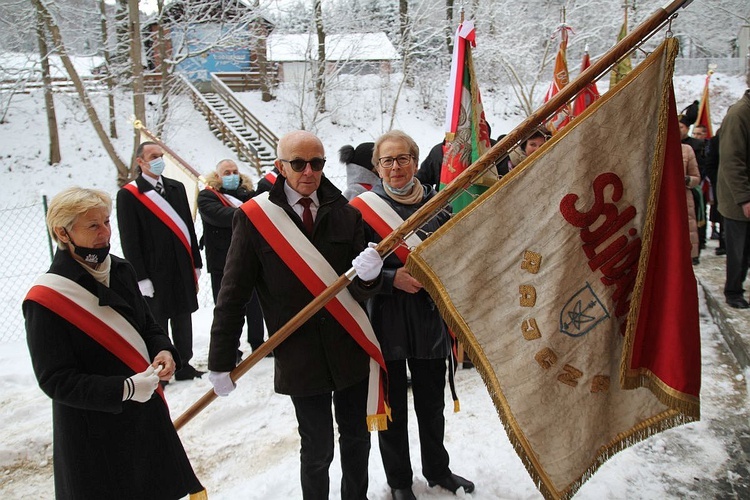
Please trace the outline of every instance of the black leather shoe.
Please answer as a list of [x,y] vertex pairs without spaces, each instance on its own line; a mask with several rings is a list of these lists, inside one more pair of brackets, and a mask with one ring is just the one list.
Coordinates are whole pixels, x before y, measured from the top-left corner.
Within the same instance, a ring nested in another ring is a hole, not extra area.
[[392,496],[392,500],[417,500],[411,488],[395,489],[391,489]]
[[750,303],[747,302],[744,298],[740,297],[741,298],[727,299],[726,303],[731,307],[737,309],[746,309],[750,308]]
[[448,476],[438,480],[428,480],[428,485],[431,487],[438,485],[454,493],[454,495],[459,488],[463,488],[466,493],[470,493],[474,491],[475,487],[474,483],[458,475],[452,473]]
[[175,379],[179,381],[190,380],[196,378],[200,378],[205,372],[196,369],[191,365],[187,364],[187,365],[180,369],[175,372]]
[[715,255],[720,256],[726,255],[726,249],[720,247],[715,249]]

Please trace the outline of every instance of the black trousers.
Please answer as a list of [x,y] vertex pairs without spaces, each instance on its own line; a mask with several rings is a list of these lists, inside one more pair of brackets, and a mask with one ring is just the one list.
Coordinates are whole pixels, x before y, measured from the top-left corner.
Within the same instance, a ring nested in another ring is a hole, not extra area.
[[[255,290],[253,292],[252,297],[245,307],[245,313],[248,330],[247,340],[251,346],[253,351],[259,347],[264,341],[264,321],[259,299]],[[211,278],[212,290],[214,302],[216,305],[223,275],[223,273],[211,272]]]
[[300,470],[303,499],[308,500],[327,500],[329,493],[329,467],[334,457],[334,431],[331,405],[333,402],[339,433],[340,458],[342,471],[341,498],[345,500],[359,500],[367,498],[368,480],[368,463],[370,447],[370,436],[366,421],[366,412],[368,384],[368,377],[360,382],[343,390],[312,396],[291,396],[295,409],[301,441],[301,465]]
[[191,313],[184,313],[172,316],[171,318],[167,317],[157,317],[154,311],[155,321],[160,325],[165,332],[169,333],[168,324],[171,326],[171,334],[174,346],[178,352],[181,359],[182,367],[188,365],[193,356],[193,337]]
[[[446,359],[407,359],[411,375],[414,406],[418,424],[423,476],[429,480],[438,480],[450,475],[449,456],[443,444],[445,424],[444,413],[444,396],[446,369]],[[410,460],[408,428],[408,409],[406,360],[386,361],[388,373],[389,389],[388,393],[392,414],[392,421],[388,423],[388,430],[378,432],[380,450],[389,487],[396,489],[411,487],[413,474]]]
[[726,246],[726,278],[724,290],[725,299],[729,300],[743,297],[744,291],[743,285],[747,275],[750,256],[750,222],[734,220],[734,219],[725,218],[723,222],[723,231],[725,236]]

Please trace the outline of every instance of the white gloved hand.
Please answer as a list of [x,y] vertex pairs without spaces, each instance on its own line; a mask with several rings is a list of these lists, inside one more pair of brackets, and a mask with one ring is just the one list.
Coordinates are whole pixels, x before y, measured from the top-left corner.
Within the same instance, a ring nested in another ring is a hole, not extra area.
[[352,265],[360,279],[364,281],[371,281],[377,278],[382,270],[383,262],[379,254],[375,249],[376,244],[372,242],[368,244],[368,248],[364,249],[352,262]]
[[149,279],[145,279],[138,282],[138,286],[143,296],[153,298],[154,294],[154,287],[152,281]]
[[159,382],[159,377],[153,366],[149,366],[146,370],[129,378],[124,381],[123,396],[123,401],[133,400],[138,402],[143,403],[149,400],[157,387]]
[[201,268],[194,268],[195,277],[197,282],[200,278],[201,274]]
[[223,397],[227,396],[236,388],[236,384],[231,380],[229,372],[221,372],[209,371],[208,377],[214,389],[214,392],[219,396]]

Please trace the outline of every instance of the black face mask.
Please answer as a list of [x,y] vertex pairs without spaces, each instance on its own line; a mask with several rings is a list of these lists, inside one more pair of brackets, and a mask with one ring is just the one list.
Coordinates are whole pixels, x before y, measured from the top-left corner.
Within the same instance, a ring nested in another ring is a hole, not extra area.
[[99,248],[95,248],[81,247],[75,244],[69,234],[67,235],[74,247],[73,251],[84,260],[84,262],[98,265],[104,261],[109,253],[110,249],[110,245]]

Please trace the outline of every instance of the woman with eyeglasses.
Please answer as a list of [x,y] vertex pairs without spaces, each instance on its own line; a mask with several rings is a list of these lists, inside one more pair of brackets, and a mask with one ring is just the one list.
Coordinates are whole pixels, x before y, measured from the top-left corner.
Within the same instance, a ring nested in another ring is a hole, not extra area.
[[[412,470],[409,452],[407,389],[407,363],[410,371],[415,410],[418,423],[423,475],[431,488],[438,485],[455,493],[461,487],[468,493],[474,490],[474,483],[450,472],[448,453],[444,445],[444,394],[447,362],[451,345],[447,330],[436,306],[420,282],[411,275],[404,266],[408,252],[407,247],[400,247],[385,259],[383,269],[383,282],[380,292],[368,301],[368,312],[387,364],[389,385],[388,393],[392,414],[387,430],[378,433],[382,459],[393,499],[414,499]],[[437,194],[433,188],[423,186],[415,176],[418,167],[419,149],[412,137],[400,131],[389,131],[374,142],[373,162],[383,182],[350,202],[363,213],[367,241],[378,242]],[[450,206],[420,228],[406,243],[410,247],[427,237],[450,218]]]

